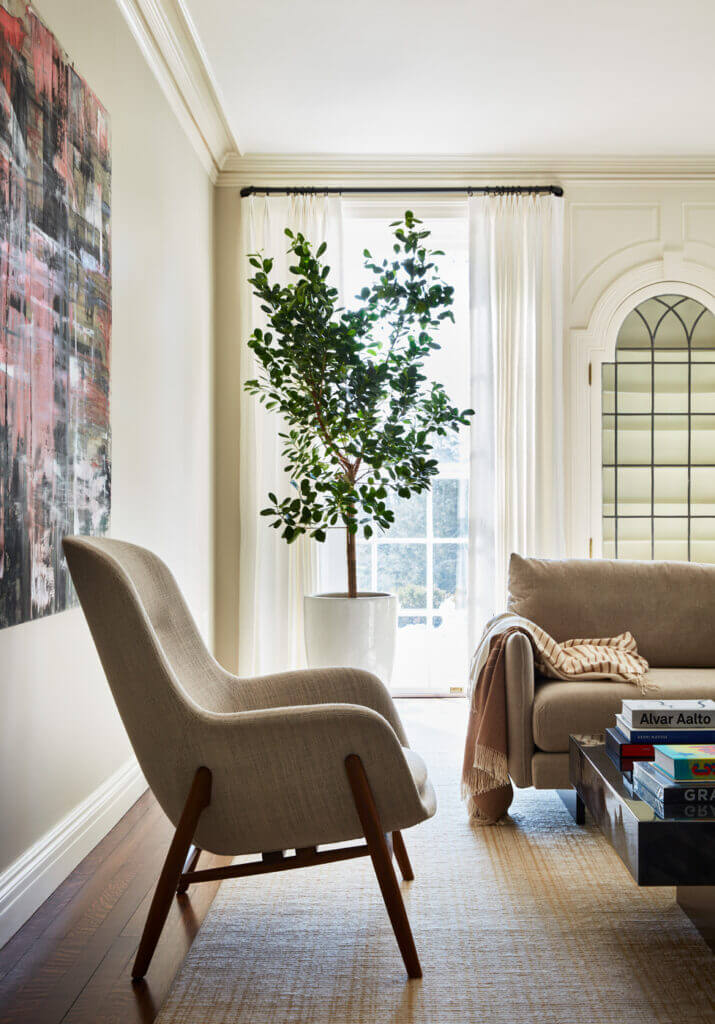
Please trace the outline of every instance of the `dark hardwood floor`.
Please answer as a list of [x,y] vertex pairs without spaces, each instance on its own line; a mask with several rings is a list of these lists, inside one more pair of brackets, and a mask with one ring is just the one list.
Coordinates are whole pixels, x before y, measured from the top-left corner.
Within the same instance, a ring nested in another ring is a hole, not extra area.
[[[215,896],[219,883],[205,883],[191,888],[186,896],[176,897],[145,982],[131,984],[130,972],[156,881],[174,829],[148,791],[0,951],[0,1024],[146,1024],[155,1020],[172,982]],[[229,864],[230,858],[202,855],[201,868]]]

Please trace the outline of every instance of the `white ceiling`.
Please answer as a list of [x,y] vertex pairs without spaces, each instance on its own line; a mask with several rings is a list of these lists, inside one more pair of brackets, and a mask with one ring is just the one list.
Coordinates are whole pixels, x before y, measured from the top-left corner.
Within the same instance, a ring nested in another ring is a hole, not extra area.
[[560,155],[706,155],[715,154],[715,0],[440,0],[360,0],[183,0],[195,25],[241,153]]

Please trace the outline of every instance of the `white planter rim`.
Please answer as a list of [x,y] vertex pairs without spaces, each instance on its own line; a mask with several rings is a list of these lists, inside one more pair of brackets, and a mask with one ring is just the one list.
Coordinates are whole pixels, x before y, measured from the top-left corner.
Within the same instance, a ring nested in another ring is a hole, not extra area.
[[347,592],[329,592],[307,595],[310,599],[315,600],[319,599],[324,600],[340,600],[353,601],[361,599],[379,599],[383,598],[388,599],[397,596],[386,592],[358,592],[354,598],[349,596]]

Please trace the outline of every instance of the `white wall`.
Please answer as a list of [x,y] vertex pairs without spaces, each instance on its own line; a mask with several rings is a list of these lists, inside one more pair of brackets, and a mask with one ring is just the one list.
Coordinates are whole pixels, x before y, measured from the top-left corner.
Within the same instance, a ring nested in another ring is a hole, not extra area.
[[[601,362],[612,359],[618,330],[626,314],[641,300],[656,293],[692,294],[715,312],[715,182],[679,181],[584,182],[563,180],[566,202],[566,266],[565,303],[566,344],[567,530],[570,555],[588,557],[591,538],[595,556],[600,552],[601,493],[600,488],[600,396]],[[593,384],[589,387],[589,362]]]
[[[212,431],[211,427],[212,271],[212,185],[136,45],[114,0],[41,0],[35,7],[110,113],[112,133],[112,220],[113,308],[111,417],[113,437],[112,535],[154,548],[173,569],[205,636],[210,634],[212,594]],[[23,911],[34,909],[28,896],[2,921],[12,897],[13,862],[123,767],[132,754],[79,608],[0,632],[0,945],[7,936],[8,920],[18,925]],[[140,792],[141,781],[135,774],[125,792],[120,792],[97,827],[105,831]],[[101,837],[95,831],[63,854],[63,874]],[[55,870],[33,882],[33,899],[43,898],[59,880]]]

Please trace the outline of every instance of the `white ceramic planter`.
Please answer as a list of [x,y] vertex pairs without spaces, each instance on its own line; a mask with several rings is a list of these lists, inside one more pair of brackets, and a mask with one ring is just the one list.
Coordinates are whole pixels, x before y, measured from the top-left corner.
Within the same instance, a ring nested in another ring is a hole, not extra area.
[[308,665],[312,667],[344,666],[364,669],[376,674],[387,686],[391,679],[395,653],[398,601],[397,596],[381,593],[360,593],[355,599],[340,593],[328,593],[304,597],[305,640]]

